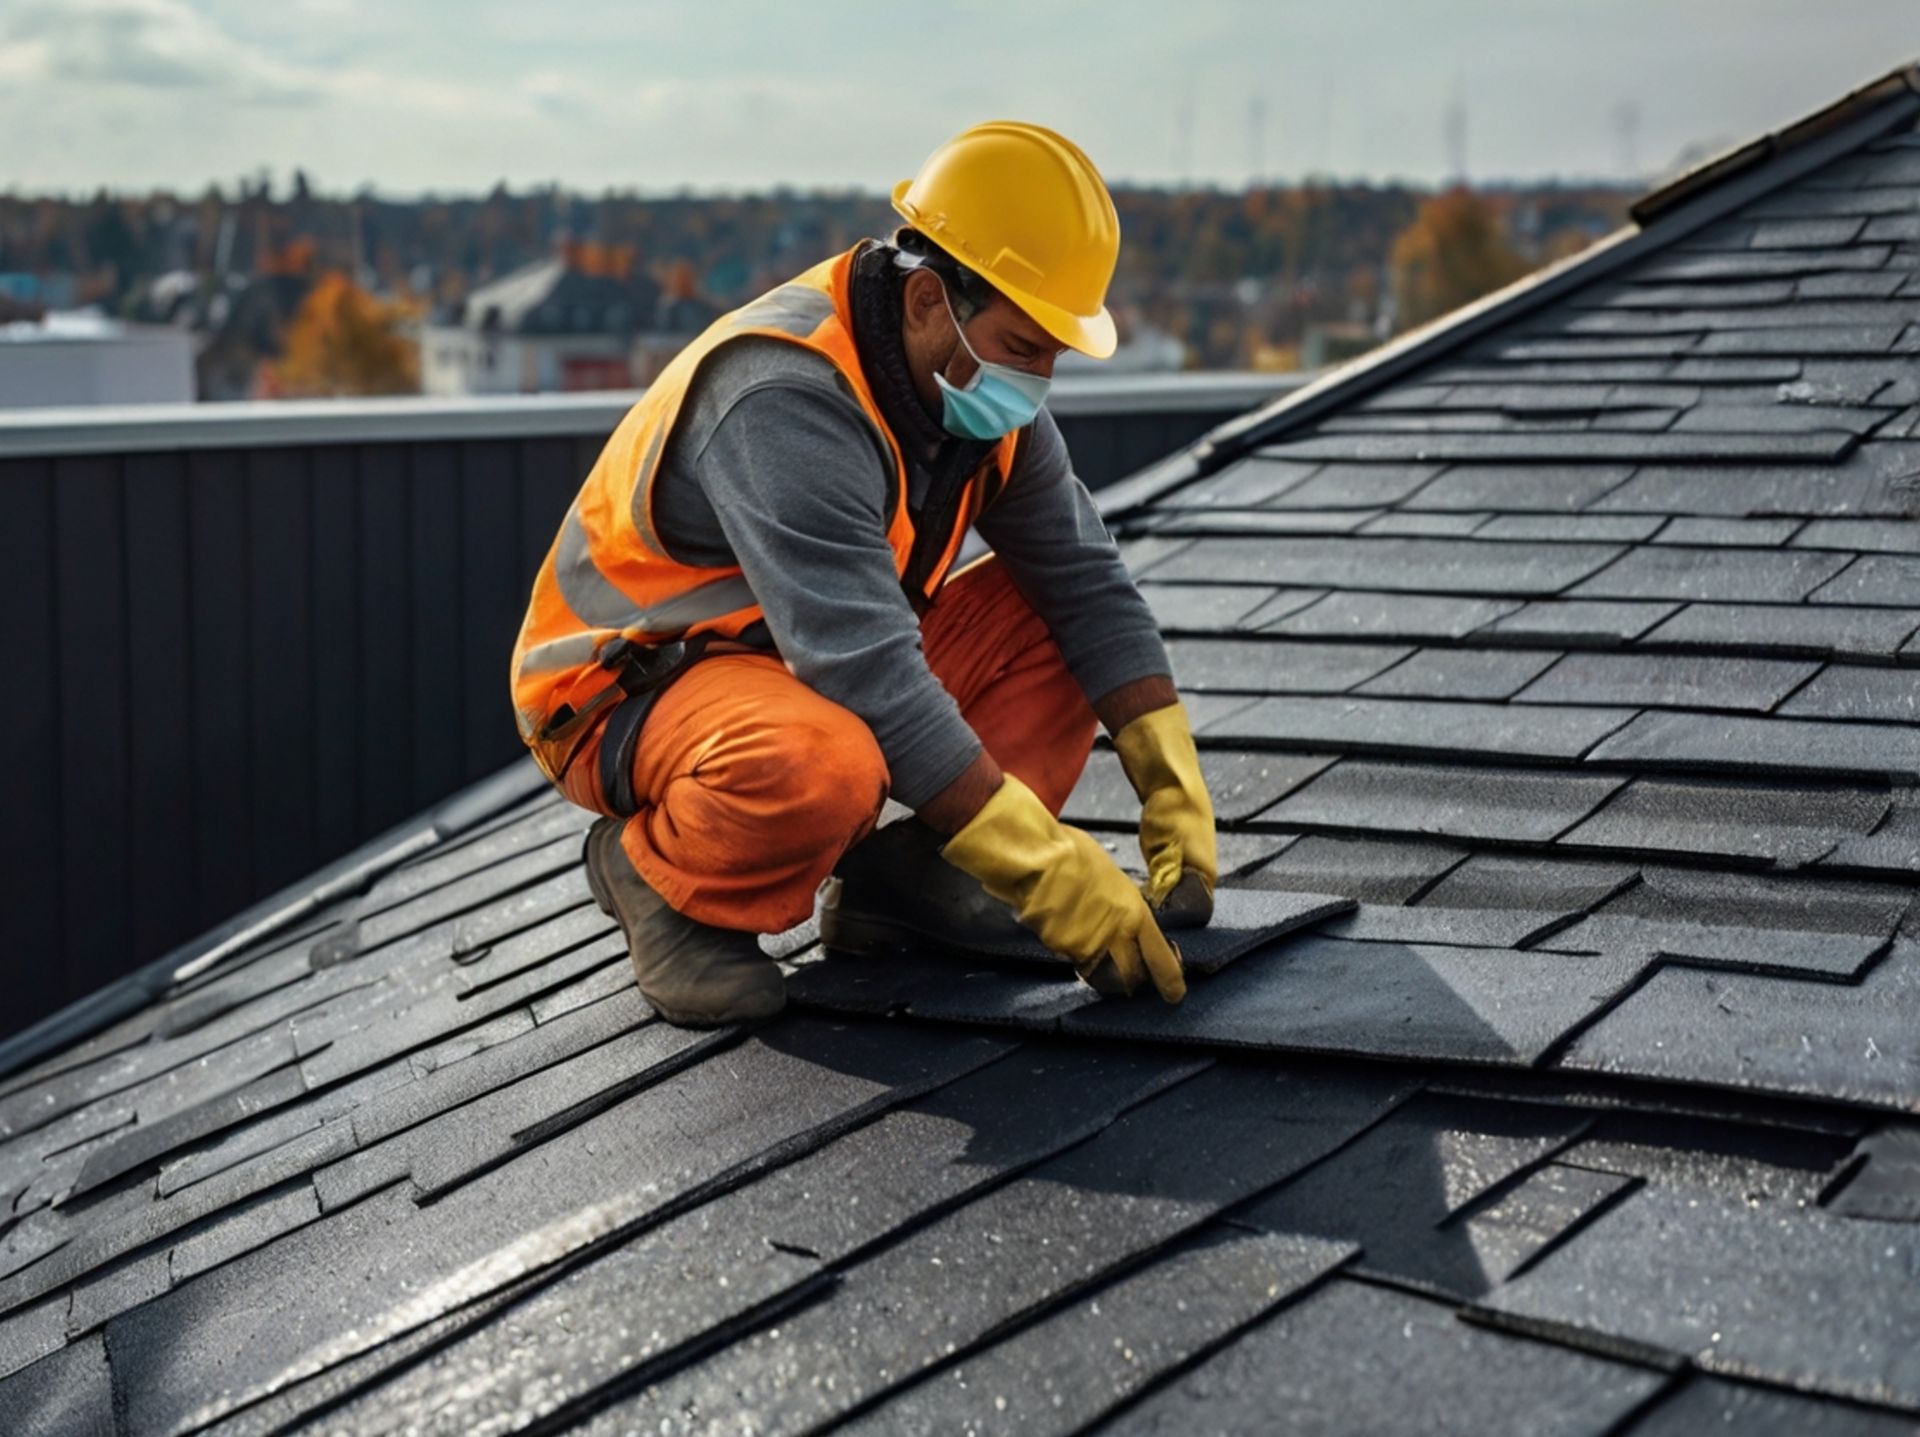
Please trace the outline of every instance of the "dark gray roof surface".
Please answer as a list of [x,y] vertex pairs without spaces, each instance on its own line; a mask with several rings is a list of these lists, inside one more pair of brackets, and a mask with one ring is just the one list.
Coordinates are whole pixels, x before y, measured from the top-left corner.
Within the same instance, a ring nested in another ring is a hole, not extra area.
[[[0,1430],[11,1432],[485,1432],[1010,1431],[1913,1432],[1920,1414],[1920,638],[1920,138],[1904,91],[1838,154],[1783,147],[1686,198],[1741,201],[1709,222],[1655,205],[1629,262],[1572,270],[1377,367],[1238,423],[1134,490],[1116,523],[1173,644],[1223,818],[1224,920],[1184,1006],[1102,1001],[1027,954],[829,958],[791,934],[791,1011],[757,1032],[683,1033],[653,1018],[578,868],[584,815],[542,792],[424,848],[359,893],[326,888],[293,928],[228,951],[154,1000],[0,1082]],[[1131,814],[1115,761],[1098,751],[1068,810],[1129,854]]]

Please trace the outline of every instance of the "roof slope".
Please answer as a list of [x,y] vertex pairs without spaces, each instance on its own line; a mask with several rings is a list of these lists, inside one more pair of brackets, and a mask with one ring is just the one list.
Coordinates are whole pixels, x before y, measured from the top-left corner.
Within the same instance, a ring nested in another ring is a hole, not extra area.
[[[1227,431],[1134,491],[1128,549],[1169,634],[1223,815],[1223,854],[1268,940],[1195,981],[1183,1007],[1101,1002],[1044,969],[926,953],[887,963],[824,958],[792,937],[794,1011],[756,1032],[684,1033],[652,1019],[577,867],[583,814],[541,794],[411,855],[361,893],[315,900],[297,928],[225,950],[140,1009],[0,1085],[0,1427],[8,1431],[804,1431],[1331,1430],[1905,1432],[1920,1413],[1920,926],[1912,907],[1920,861],[1920,145],[1909,96],[1849,116],[1844,145],[1786,150],[1687,199],[1687,213]],[[1070,811],[1126,850],[1131,815],[1112,755],[1097,752]]]

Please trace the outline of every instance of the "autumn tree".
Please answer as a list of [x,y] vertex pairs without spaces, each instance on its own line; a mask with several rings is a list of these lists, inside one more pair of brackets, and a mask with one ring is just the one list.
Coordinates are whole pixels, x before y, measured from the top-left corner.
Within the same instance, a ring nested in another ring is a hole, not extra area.
[[1491,206],[1464,186],[1457,186],[1422,203],[1412,224],[1395,239],[1390,258],[1397,327],[1406,330],[1443,315],[1503,286],[1526,273],[1530,266],[1507,244],[1498,218]]
[[337,271],[321,275],[287,326],[285,355],[272,369],[268,387],[287,397],[416,393],[418,389],[418,348],[401,328],[409,317],[403,307],[376,299]]

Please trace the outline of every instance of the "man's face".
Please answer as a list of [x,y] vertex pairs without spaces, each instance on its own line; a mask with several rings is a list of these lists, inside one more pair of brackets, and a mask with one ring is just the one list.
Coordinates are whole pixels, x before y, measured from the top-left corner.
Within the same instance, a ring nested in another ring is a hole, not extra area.
[[996,292],[986,309],[975,315],[965,326],[966,345],[956,345],[954,357],[945,373],[950,382],[961,386],[970,380],[976,367],[968,347],[983,361],[1001,364],[1050,379],[1056,359],[1066,348],[1009,300]]
[[985,362],[1002,364],[1049,379],[1063,346],[1003,295],[995,294],[988,307],[967,322],[964,345],[960,341],[940,278],[922,268],[907,275],[903,297],[903,337],[915,386],[931,412],[940,412],[939,392],[932,375],[939,373],[952,385],[964,388],[978,370],[968,346]]

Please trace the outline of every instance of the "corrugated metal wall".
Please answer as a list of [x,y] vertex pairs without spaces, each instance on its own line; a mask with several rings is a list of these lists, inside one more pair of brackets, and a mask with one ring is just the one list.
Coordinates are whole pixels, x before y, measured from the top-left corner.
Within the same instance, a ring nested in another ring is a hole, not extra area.
[[[0,747],[7,761],[1,947],[10,983],[0,1034],[11,1033],[173,947],[520,753],[507,699],[507,661],[532,576],[603,435],[234,448],[0,459],[0,609],[8,628],[8,700],[0,706]],[[1210,429],[1223,416],[1206,411],[1065,415],[1060,422],[1081,474],[1096,486],[1133,471]]]

